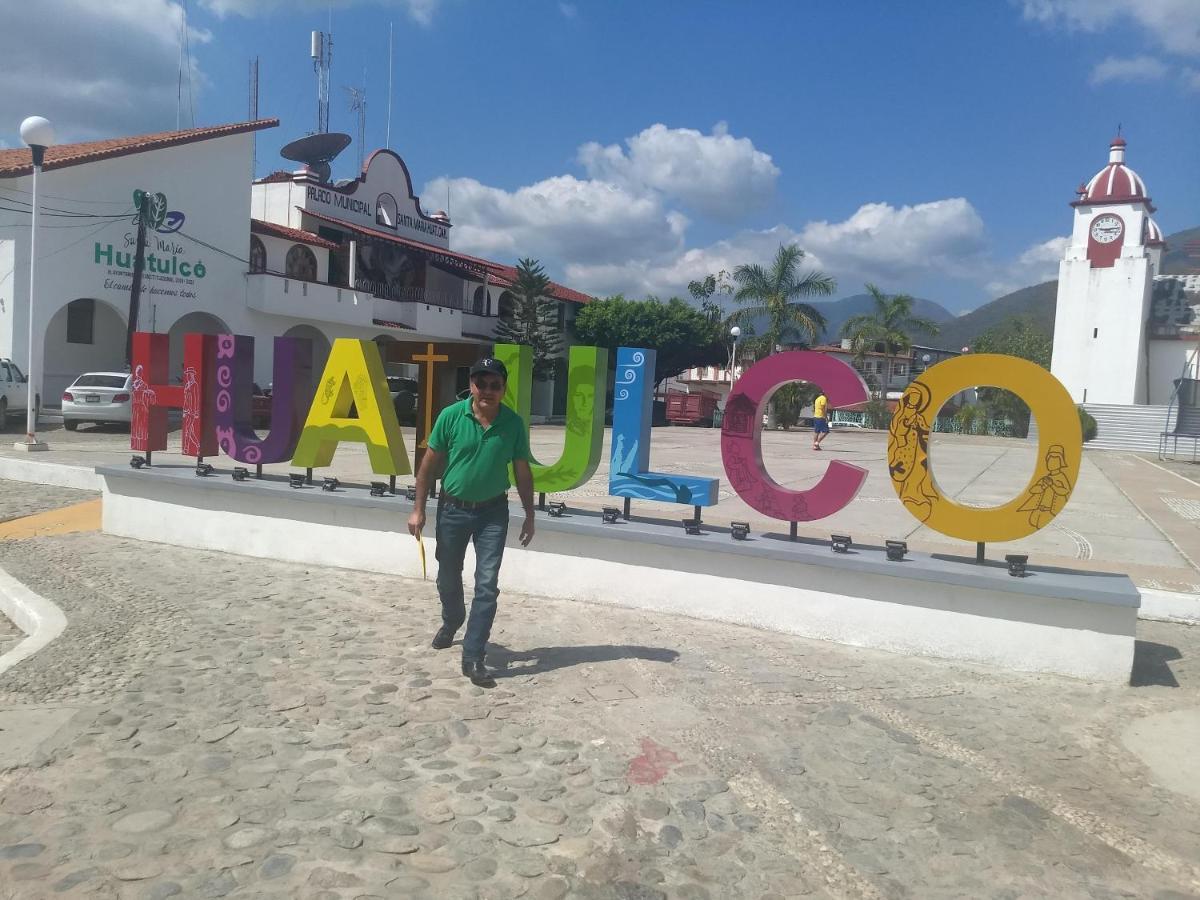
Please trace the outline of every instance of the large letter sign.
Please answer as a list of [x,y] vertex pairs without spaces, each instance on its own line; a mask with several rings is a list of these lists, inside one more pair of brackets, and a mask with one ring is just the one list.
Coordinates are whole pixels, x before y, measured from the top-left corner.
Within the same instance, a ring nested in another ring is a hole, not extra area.
[[223,452],[237,461],[252,464],[283,462],[290,460],[296,448],[312,397],[312,343],[309,339],[281,337],[274,338],[273,374],[270,429],[266,438],[260,438],[254,430],[252,419],[252,394],[254,354],[254,338],[242,335],[217,335],[215,424],[218,442]]
[[212,429],[213,395],[212,363],[216,340],[213,335],[185,334],[182,385],[168,384],[168,363],[169,341],[167,334],[135,332],[132,344],[132,372],[131,449],[142,451],[165,450],[167,445],[167,408],[182,409],[182,454],[189,456],[211,456],[218,453],[218,445]]
[[[604,428],[604,398],[607,381],[608,363],[607,351],[596,347],[575,346],[570,348],[569,357],[564,448],[558,462],[548,466],[535,462],[531,464],[535,490],[547,493],[567,491],[586,483],[595,473],[602,455]],[[530,416],[533,366],[532,348],[524,345],[496,344],[493,355],[504,363],[509,373],[504,403],[518,413],[528,426]]]
[[722,461],[731,486],[748,505],[767,516],[788,521],[811,521],[832,515],[852,501],[866,480],[868,470],[837,460],[831,461],[820,482],[806,491],[791,490],[780,485],[771,478],[762,461],[760,415],[771,394],[779,387],[791,381],[803,380],[818,384],[825,393],[832,407],[849,405],[869,400],[864,381],[850,365],[826,354],[808,351],[791,351],[772,355],[758,362],[739,378],[727,401],[721,436]]
[[694,476],[661,474],[649,471],[652,390],[656,358],[655,350],[620,347],[618,351],[615,384],[609,490],[609,495],[708,507],[717,503],[718,479]]
[[[992,354],[973,354],[940,362],[907,387],[889,427],[888,460],[892,483],[904,507],[928,526],[951,537],[978,542],[1015,540],[1032,534],[1049,523],[1066,504],[1078,477],[1082,451],[1082,437],[1076,407],[1064,386],[1046,370],[1027,360]],[[939,491],[929,454],[930,425],[941,406],[958,392],[980,385],[1000,387],[1017,394],[1030,408],[1037,423],[1039,440],[1036,468],[1027,486],[1011,502],[995,508],[967,507],[953,502]]]
[[[377,345],[372,341],[341,338],[334,342],[310,409],[293,461],[297,467],[318,468],[330,465],[338,443],[344,441],[366,443],[373,473],[386,475],[402,475],[412,473],[397,418],[389,397],[388,385]],[[356,407],[357,418],[348,418],[352,404]]]

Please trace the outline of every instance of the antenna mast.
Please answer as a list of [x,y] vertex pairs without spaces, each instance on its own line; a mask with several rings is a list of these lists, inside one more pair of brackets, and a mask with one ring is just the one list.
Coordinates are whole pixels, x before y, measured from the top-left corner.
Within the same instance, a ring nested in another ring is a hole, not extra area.
[[[255,56],[249,63],[249,84],[248,115],[249,121],[257,121],[259,117],[259,57]],[[257,170],[256,143],[256,132],[252,132],[252,165],[251,178],[255,177]]]
[[390,150],[390,138],[392,107],[393,56],[393,23],[389,22],[389,47],[388,70],[388,82],[386,128],[385,146]]
[[317,133],[329,133],[329,76],[332,59],[332,49],[333,43],[332,34],[314,30],[311,34],[311,55],[318,83],[318,108]]
[[365,84],[366,78],[364,70],[363,88],[348,87],[344,89],[349,93],[350,101],[349,107],[351,111],[357,112],[358,126],[357,142],[358,162],[358,169],[361,174],[364,160],[365,140],[366,108],[367,104],[366,97],[366,88]]

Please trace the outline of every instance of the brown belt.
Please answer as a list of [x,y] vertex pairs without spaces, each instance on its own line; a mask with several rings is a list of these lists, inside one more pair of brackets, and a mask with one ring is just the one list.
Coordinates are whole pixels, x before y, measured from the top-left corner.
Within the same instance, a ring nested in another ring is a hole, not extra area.
[[469,501],[458,498],[443,491],[439,496],[439,504],[458,508],[469,511],[476,511],[493,508],[502,504],[508,504],[507,492],[486,500],[480,501]]

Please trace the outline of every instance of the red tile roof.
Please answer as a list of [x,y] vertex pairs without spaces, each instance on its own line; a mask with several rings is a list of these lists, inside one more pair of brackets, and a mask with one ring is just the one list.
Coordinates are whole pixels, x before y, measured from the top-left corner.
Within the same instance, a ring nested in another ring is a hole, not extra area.
[[278,170],[268,174],[262,178],[255,181],[254,184],[259,184],[283,182],[289,182],[293,180],[293,173],[283,170]]
[[[58,145],[46,148],[44,170],[62,168],[122,156],[276,127],[280,122],[276,117],[254,121],[88,142]],[[0,177],[18,177],[32,173],[32,154],[29,148],[0,150]]]
[[[297,206],[306,215],[373,237],[401,244],[433,256],[439,255],[452,261],[457,261],[474,270],[486,269],[490,280],[502,287],[512,287],[517,279],[517,268],[481,258],[459,253],[419,241],[400,237],[392,233],[346,221]],[[550,296],[561,301],[585,304],[595,299],[588,295],[551,281]]]
[[251,218],[251,232],[280,238],[332,250],[338,248],[338,244],[310,232],[279,225],[275,223]]

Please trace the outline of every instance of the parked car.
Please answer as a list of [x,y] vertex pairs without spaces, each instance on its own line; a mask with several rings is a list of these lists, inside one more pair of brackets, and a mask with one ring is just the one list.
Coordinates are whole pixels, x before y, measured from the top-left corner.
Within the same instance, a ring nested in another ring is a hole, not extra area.
[[270,386],[265,391],[255,382],[252,389],[251,413],[252,423],[255,428],[263,429],[270,427],[272,399]]
[[97,372],[79,375],[62,395],[62,411],[64,426],[67,430],[75,431],[81,422],[129,424],[131,419],[132,402],[131,375],[127,373]]
[[834,429],[865,429],[864,425],[858,422],[848,421],[835,421],[830,423],[830,427]]
[[[26,414],[28,393],[27,380],[15,363],[7,359],[0,358],[0,428],[4,427],[10,418]],[[35,414],[40,405],[40,396],[35,396]]]

